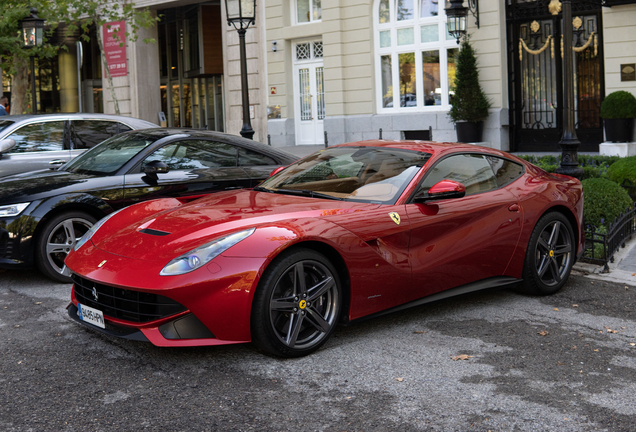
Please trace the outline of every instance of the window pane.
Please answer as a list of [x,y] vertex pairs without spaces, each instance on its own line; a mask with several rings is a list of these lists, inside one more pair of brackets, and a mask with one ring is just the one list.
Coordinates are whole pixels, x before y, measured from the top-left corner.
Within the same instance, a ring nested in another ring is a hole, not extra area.
[[414,18],[414,5],[413,0],[398,0],[397,5],[397,17],[398,21],[409,20]]
[[438,182],[445,179],[456,181],[462,184],[466,187],[466,195],[470,195],[495,189],[499,186],[498,185],[491,167],[488,161],[482,155],[469,154],[463,155],[452,156],[443,160],[431,168],[423,182],[421,187],[421,191],[426,192],[434,185]]
[[422,54],[424,94],[424,105],[441,105],[441,92],[440,69],[439,51],[424,51]]
[[398,29],[397,32],[397,44],[400,45],[409,45],[414,44],[414,29],[412,28],[404,28],[402,29]]
[[390,30],[386,30],[388,31],[381,31],[380,34],[380,47],[383,48],[387,48],[391,46],[391,34]]
[[431,42],[435,42],[439,40],[439,34],[438,25],[430,25],[426,26],[421,26],[421,43]]
[[447,51],[448,65],[448,73],[449,95],[449,102],[452,106],[452,99],[455,93],[455,81],[456,71],[455,60],[458,54],[459,50],[458,48],[454,48]]
[[184,141],[178,143],[165,146],[157,150],[145,159],[144,164],[148,162],[157,160],[165,163],[172,170],[179,170],[202,169],[222,167],[232,167],[236,166],[237,151],[235,147],[231,145],[223,143],[198,140]]
[[400,107],[412,107],[417,106],[416,85],[416,78],[415,55],[414,53],[399,54],[400,82]]
[[238,148],[239,162],[239,166],[262,166],[279,165],[276,161],[270,157],[256,152],[251,150],[245,149],[240,147]]
[[302,23],[309,22],[310,20],[310,15],[309,0],[297,0],[297,19],[298,23]]
[[380,24],[389,23],[390,21],[390,13],[389,0],[381,0],[379,7],[379,22]]
[[56,151],[63,150],[64,121],[59,121],[55,122],[46,122],[33,124],[22,127],[7,137],[15,140],[16,145],[11,151],[11,153],[36,152],[47,151]]
[[382,91],[383,97],[382,108],[393,107],[393,99],[392,76],[392,63],[390,55],[381,56]]
[[486,158],[490,164],[495,175],[497,182],[500,187],[510,183],[520,177],[523,173],[524,170],[522,165],[507,160],[492,156],[486,156]]
[[85,149],[90,148],[118,133],[118,124],[115,122],[106,121],[76,120],[71,121],[71,137],[73,144],[73,148],[78,149]]
[[313,20],[321,20],[321,0],[313,0]]
[[420,17],[430,17],[438,15],[438,4],[439,0],[421,0],[420,5]]

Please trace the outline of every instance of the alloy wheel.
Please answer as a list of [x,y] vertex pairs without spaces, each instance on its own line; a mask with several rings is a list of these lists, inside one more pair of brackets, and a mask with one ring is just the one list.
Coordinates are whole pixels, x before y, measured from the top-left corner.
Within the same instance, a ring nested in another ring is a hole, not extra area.
[[65,266],[64,261],[79,239],[92,227],[93,223],[83,218],[70,218],[62,221],[55,226],[51,231],[46,240],[46,256],[51,267],[60,274],[63,271]]
[[572,249],[572,240],[569,229],[559,220],[554,220],[546,225],[538,238],[535,252],[536,258],[535,262],[536,266],[536,272],[540,280],[547,286],[554,286],[560,284],[563,278],[567,276],[573,258]]

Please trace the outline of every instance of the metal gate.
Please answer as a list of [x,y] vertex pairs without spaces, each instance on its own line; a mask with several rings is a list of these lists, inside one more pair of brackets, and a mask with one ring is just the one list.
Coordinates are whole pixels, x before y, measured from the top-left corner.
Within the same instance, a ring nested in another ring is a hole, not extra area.
[[575,126],[577,135],[581,143],[580,151],[597,151],[603,138],[602,125],[599,114],[604,87],[602,28],[600,2],[587,0],[572,2],[573,28],[573,51],[574,77],[563,77],[562,60],[564,54],[562,48],[562,14],[552,15],[550,10],[561,3],[555,0],[506,0],[509,81],[510,137],[512,151],[559,151],[558,143],[563,132],[564,80],[573,78],[575,93]]

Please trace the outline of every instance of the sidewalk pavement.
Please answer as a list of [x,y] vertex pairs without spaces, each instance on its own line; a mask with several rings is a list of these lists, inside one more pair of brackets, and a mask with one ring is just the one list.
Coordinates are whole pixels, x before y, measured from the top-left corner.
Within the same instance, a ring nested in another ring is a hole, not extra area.
[[614,262],[608,264],[610,272],[602,274],[603,266],[580,262],[576,263],[573,270],[589,278],[611,282],[620,283],[636,287],[636,237],[633,237],[630,241],[626,242],[625,248],[620,248],[614,256]]

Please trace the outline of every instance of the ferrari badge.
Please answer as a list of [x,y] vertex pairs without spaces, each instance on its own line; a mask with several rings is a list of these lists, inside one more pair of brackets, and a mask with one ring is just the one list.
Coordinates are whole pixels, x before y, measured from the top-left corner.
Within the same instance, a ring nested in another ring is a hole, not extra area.
[[108,261],[106,260],[102,261],[98,266],[98,268],[100,268]]
[[400,215],[399,214],[395,212],[390,212],[392,213],[389,213],[390,218],[398,225],[400,225],[401,221]]
[[301,309],[305,309],[305,308],[307,304],[305,300],[301,300],[299,303],[299,308]]

